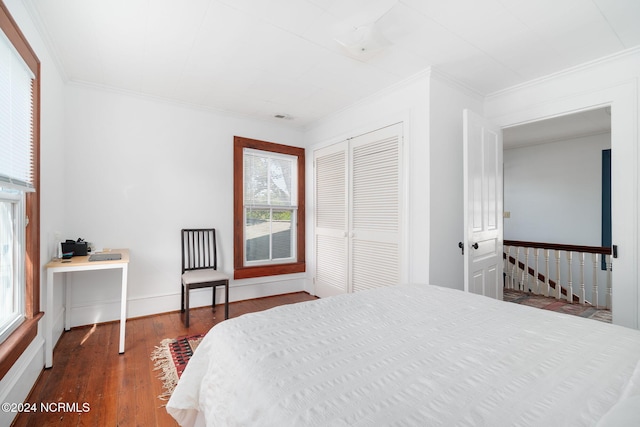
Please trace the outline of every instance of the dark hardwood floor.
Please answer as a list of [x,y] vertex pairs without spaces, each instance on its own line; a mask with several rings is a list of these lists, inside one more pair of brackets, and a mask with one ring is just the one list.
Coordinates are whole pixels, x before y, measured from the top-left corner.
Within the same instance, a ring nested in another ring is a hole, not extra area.
[[[43,371],[26,401],[39,407],[41,403],[56,405],[60,402],[64,404],[76,405],[80,412],[49,412],[21,413],[14,421],[13,426],[177,426],[175,422],[166,412],[164,406],[167,402],[157,399],[163,390],[150,357],[152,351],[163,339],[206,332],[217,323],[224,319],[224,307],[219,305],[213,314],[210,307],[191,309],[190,328],[185,328],[179,312],[175,312],[128,320],[126,330],[126,352],[118,356],[118,342],[119,326],[118,322],[75,328],[63,334],[54,351],[52,368]],[[229,317],[236,317],[246,313],[259,311],[281,305],[316,299],[304,292],[231,303]]]

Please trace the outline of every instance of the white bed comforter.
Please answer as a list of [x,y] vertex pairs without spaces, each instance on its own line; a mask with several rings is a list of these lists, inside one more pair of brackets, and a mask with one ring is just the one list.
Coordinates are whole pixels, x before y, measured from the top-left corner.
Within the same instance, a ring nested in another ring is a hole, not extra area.
[[218,324],[209,332],[193,356],[167,406],[167,410],[181,425],[234,426],[566,426],[594,425],[617,401],[640,394],[640,331],[485,298],[455,290],[424,285],[390,287],[275,308],[268,311],[244,315]]

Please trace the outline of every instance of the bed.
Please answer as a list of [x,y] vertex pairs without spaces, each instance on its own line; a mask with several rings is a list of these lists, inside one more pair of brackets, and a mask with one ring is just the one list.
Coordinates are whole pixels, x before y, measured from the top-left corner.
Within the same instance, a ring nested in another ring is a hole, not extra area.
[[182,426],[547,426],[640,425],[640,331],[591,320],[500,301],[451,289],[428,285],[398,285],[274,308],[225,321],[212,328],[195,352],[168,403],[167,410]]

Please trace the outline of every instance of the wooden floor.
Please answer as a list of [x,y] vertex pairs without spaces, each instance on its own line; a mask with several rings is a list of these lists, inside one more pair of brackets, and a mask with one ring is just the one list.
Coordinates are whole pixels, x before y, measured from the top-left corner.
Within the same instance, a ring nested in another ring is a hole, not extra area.
[[[119,324],[116,322],[89,327],[75,328],[63,334],[54,351],[52,368],[43,371],[27,401],[38,406],[61,403],[78,406],[80,412],[21,413],[14,422],[13,426],[176,426],[175,421],[165,412],[164,403],[156,397],[164,391],[149,355],[163,339],[207,332],[214,325],[224,319],[224,308],[217,305],[215,319],[210,307],[191,310],[190,327],[186,329],[178,312],[128,320],[126,328],[126,352],[122,355],[118,355]],[[285,295],[231,303],[229,309],[231,318],[281,305],[316,299],[307,293],[301,292]]]

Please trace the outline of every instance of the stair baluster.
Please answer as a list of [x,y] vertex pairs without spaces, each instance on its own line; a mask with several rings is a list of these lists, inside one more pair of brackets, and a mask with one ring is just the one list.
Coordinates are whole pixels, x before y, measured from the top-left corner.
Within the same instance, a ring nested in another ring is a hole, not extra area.
[[556,299],[561,299],[561,270],[560,264],[561,256],[561,251],[557,249],[555,250],[556,266],[556,287],[555,291],[556,295],[555,294]]
[[585,252],[579,252],[578,254],[580,266],[580,288],[578,296],[579,298],[579,303],[583,305],[585,304],[586,293],[585,290]]
[[550,266],[549,262],[550,258],[550,250],[548,249],[544,249],[545,267],[544,295],[547,296],[551,296],[550,291],[550,285],[549,281],[550,275]]
[[606,297],[606,308],[611,310],[612,306],[612,270],[611,255],[606,254],[605,257],[605,261],[607,268],[607,276]]
[[599,289],[598,282],[598,273],[599,263],[598,254],[592,253],[593,270],[592,285],[592,293],[591,302],[594,307],[599,307],[599,301],[598,290]]
[[522,274],[522,289],[525,293],[530,291],[529,280],[529,257],[530,249],[531,248],[527,247],[524,249],[524,253],[525,259],[524,268]]
[[538,270],[539,260],[539,248],[534,248],[534,275],[533,273],[534,279],[534,293],[536,294],[540,294],[540,286]]
[[567,263],[568,267],[567,282],[567,294],[566,298],[569,303],[574,302],[572,301],[573,291],[573,277],[572,270],[573,256],[573,252],[571,251],[566,251]]

